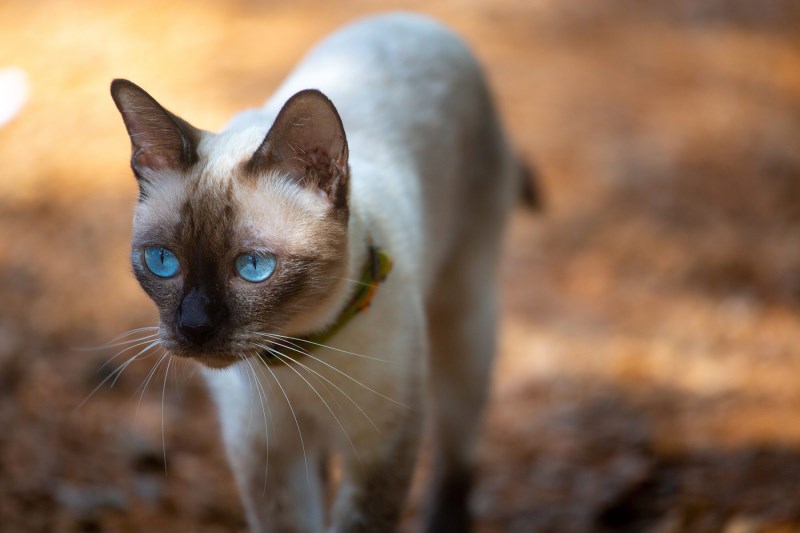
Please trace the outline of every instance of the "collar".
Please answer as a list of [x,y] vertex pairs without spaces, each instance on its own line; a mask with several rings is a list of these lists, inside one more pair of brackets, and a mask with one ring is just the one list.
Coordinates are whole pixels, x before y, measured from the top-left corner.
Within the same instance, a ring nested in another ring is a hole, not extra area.
[[[325,343],[348,324],[355,316],[368,308],[377,291],[379,284],[385,281],[394,264],[390,255],[383,249],[373,244],[370,238],[368,246],[368,254],[354,293],[349,302],[341,311],[333,323],[321,332],[301,337],[295,340],[286,342],[292,347],[285,347],[278,350],[283,353],[288,349],[293,354],[286,359],[294,359],[302,354],[298,352],[311,350]],[[273,355],[263,354],[258,359],[264,364],[273,365],[282,363],[281,359]]]

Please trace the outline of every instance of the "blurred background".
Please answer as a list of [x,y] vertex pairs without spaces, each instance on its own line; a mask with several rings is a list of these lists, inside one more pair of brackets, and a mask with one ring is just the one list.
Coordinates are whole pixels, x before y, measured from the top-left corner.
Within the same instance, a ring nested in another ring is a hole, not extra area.
[[[514,213],[501,272],[504,295],[501,346],[472,505],[480,532],[800,532],[800,4],[795,0],[666,0],[662,1],[450,0],[399,3],[440,18],[465,36],[484,65],[514,143],[538,171],[547,209],[539,214],[520,208]],[[127,256],[136,186],[128,166],[129,140],[107,90],[112,77],[126,77],[143,86],[172,111],[205,129],[217,130],[236,111],[261,103],[313,42],[354,17],[398,6],[380,1],[136,1],[3,0],[0,11],[0,532],[245,531],[245,524],[204,386],[188,365],[156,374],[142,395],[152,359],[130,366],[111,389],[106,385],[77,411],[76,407],[115,366],[102,366],[117,350],[79,351],[82,346],[102,344],[121,332],[156,323],[155,311],[129,272]],[[416,486],[404,526],[412,532],[422,501]]]

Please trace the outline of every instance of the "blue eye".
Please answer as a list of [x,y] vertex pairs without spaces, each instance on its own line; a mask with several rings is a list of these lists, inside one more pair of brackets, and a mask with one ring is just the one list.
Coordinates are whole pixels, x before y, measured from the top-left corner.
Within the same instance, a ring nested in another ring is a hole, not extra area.
[[165,248],[156,246],[145,247],[144,253],[146,265],[151,272],[157,276],[164,278],[168,278],[173,276],[178,272],[180,264],[175,254]]
[[266,252],[261,252],[257,253],[245,253],[238,256],[235,261],[236,270],[240,277],[247,281],[255,283],[263,281],[270,277],[276,267],[276,259],[274,255]]

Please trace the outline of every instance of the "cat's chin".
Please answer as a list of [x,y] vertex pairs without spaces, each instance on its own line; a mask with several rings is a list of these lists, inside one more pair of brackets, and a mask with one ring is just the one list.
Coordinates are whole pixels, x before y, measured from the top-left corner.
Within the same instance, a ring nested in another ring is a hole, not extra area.
[[204,366],[215,369],[225,369],[239,361],[241,361],[241,358],[235,356],[216,353],[209,354],[205,353],[176,353],[176,355],[183,358],[192,360]]
[[210,368],[217,369],[226,369],[241,359],[233,358],[229,358],[211,357],[209,358],[196,359],[202,364]]

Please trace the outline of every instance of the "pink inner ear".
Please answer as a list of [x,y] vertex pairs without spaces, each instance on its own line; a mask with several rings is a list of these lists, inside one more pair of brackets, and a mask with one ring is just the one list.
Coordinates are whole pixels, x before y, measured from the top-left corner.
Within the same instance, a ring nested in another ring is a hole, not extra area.
[[156,150],[151,150],[143,148],[139,148],[132,156],[132,163],[139,168],[146,168],[156,170],[171,168],[174,168],[178,166],[178,161]]
[[328,102],[315,102],[315,106],[303,110],[311,115],[296,116],[286,128],[284,136],[290,144],[301,148],[304,153],[317,154],[313,157],[327,159],[340,157],[345,144],[344,139],[344,133],[338,116],[333,108],[328,106]]

